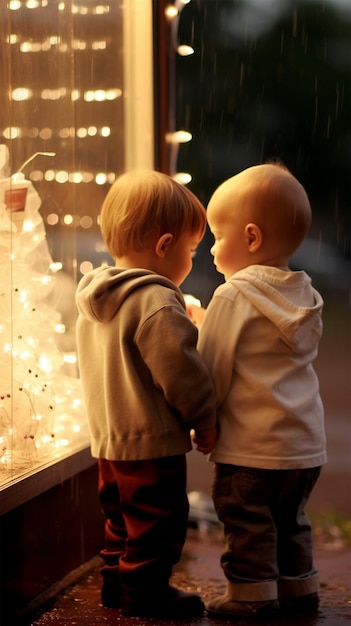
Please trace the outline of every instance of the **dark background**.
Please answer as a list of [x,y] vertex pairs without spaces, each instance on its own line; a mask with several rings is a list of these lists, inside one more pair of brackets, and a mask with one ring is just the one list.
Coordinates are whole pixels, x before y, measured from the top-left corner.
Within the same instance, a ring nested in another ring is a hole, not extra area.
[[[177,170],[189,172],[193,177],[189,186],[206,204],[216,187],[227,178],[247,167],[273,159],[281,159],[305,187],[310,199],[314,217],[309,239],[293,261],[295,268],[302,267],[311,273],[317,288],[326,289],[336,286],[344,291],[349,289],[350,230],[351,100],[351,5],[341,1],[247,0],[193,0],[182,9],[177,30],[177,43],[191,45],[195,52],[190,57],[175,56],[176,71],[175,110],[176,128],[191,131],[193,140],[179,147]],[[194,274],[184,285],[185,290],[195,289],[206,305],[216,284],[223,281],[213,268],[208,250],[213,239],[207,234],[194,265]]]

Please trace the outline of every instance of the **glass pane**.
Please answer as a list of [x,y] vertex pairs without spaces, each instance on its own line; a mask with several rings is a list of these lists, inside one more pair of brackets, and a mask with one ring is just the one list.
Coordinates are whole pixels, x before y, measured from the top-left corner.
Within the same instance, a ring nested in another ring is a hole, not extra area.
[[0,187],[1,216],[0,263],[1,285],[0,339],[0,482],[17,473],[89,443],[82,404],[75,354],[74,328],[76,316],[74,297],[76,282],[83,271],[110,259],[103,248],[98,222],[101,203],[116,175],[125,168],[123,22],[122,2],[85,0],[64,3],[58,0],[0,0],[1,63],[0,84]]
[[[250,166],[277,158],[282,160],[308,191],[313,211],[313,223],[309,236],[292,259],[293,268],[305,268],[324,297],[324,333],[316,365],[326,412],[326,425],[329,444],[329,460],[315,493],[315,498],[349,510],[351,504],[342,487],[349,480],[350,416],[351,407],[350,388],[350,168],[351,138],[350,117],[351,57],[350,52],[351,4],[343,0],[310,1],[296,0],[273,0],[266,2],[247,0],[221,0],[217,2],[192,1],[184,5],[173,26],[173,39],[176,43],[176,128],[187,131],[193,139],[179,145],[175,171],[189,174],[191,188],[206,204],[216,187],[227,178]],[[206,307],[215,287],[224,280],[215,270],[209,251],[213,238],[208,233],[194,261],[194,270],[182,288],[200,299]],[[200,463],[192,454],[190,463]],[[204,487],[209,483],[204,469]]]

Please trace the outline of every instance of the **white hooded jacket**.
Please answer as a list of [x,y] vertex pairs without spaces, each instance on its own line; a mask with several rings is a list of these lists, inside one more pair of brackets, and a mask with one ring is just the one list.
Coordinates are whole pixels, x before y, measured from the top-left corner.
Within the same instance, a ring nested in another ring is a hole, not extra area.
[[84,398],[91,435],[91,450],[94,457],[112,460],[142,460],[182,454],[191,450],[190,429],[206,430],[216,425],[215,400],[211,378],[196,349],[197,331],[186,314],[184,300],[180,290],[168,279],[143,269],[120,270],[115,267],[103,267],[88,273],[81,280],[77,288],[76,301],[79,313],[76,329],[79,366]]
[[311,285],[311,281],[305,272],[284,271],[273,267],[254,265],[237,272],[224,284],[217,288],[207,310],[199,335],[198,348],[213,377],[217,402],[220,433],[216,447],[209,458],[215,462],[267,469],[293,469],[320,466],[326,462],[326,455],[323,408],[319,392],[319,383],[313,367],[322,331],[321,315],[323,303],[321,296]]

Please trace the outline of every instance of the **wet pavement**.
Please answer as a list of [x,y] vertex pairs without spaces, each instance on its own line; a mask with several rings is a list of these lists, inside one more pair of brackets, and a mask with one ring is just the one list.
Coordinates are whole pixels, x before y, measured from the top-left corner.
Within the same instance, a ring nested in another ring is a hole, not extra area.
[[[345,341],[334,341],[326,343],[318,364],[318,371],[326,413],[326,425],[328,444],[328,462],[323,471],[306,509],[308,514],[315,513],[341,512],[344,519],[351,520],[351,492],[350,488],[351,466],[350,444],[351,440],[350,418],[351,412],[350,377],[350,353]],[[105,608],[101,605],[100,598],[101,577],[99,573],[101,561],[96,557],[73,572],[36,600],[32,607],[31,617],[22,618],[18,623],[24,626],[191,626],[222,626],[234,623],[229,620],[220,620],[208,617],[190,620],[158,620],[122,617],[119,611]],[[315,566],[319,570],[321,583],[319,612],[313,616],[296,618],[278,617],[268,621],[238,620],[234,624],[272,626],[351,626],[351,545],[344,545],[338,533],[325,536],[315,528]],[[199,593],[205,602],[214,596],[225,592],[225,582],[219,562],[222,545],[222,532],[201,524],[197,529],[190,528],[181,561],[174,571],[172,583],[180,589]],[[197,490],[208,495],[214,466],[197,453],[191,453],[188,457],[189,481],[188,487],[189,493]],[[18,626],[11,624],[1,624],[1,626]]]
[[[173,624],[180,626],[216,626],[234,623],[229,620],[216,619],[205,615],[201,618],[180,620],[157,620],[141,618],[125,618],[118,610],[106,609],[101,605],[100,598],[101,577],[99,571],[101,560],[96,556],[86,567],[86,571],[75,572],[76,578],[80,573],[80,578],[70,583],[69,578],[62,582],[61,590],[57,587],[53,597],[46,602],[46,607],[37,608],[29,619],[20,622],[28,626],[71,626],[75,625],[88,626],[102,625],[109,626],[169,626]],[[258,621],[263,626],[336,626],[351,625],[351,546],[344,547],[327,544],[315,547],[315,564],[320,573],[321,584],[319,613],[308,617],[290,618],[279,616],[273,619]],[[182,559],[175,570],[172,579],[172,584],[185,591],[199,592],[205,602],[214,596],[223,593],[225,589],[225,583],[219,563],[222,539],[220,530],[210,533],[204,529],[189,529]],[[257,620],[249,619],[235,620],[235,624],[257,625]]]

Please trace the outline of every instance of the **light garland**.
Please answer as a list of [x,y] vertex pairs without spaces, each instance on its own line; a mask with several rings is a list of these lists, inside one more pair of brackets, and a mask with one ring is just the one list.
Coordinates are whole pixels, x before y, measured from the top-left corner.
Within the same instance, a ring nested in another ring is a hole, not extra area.
[[[54,309],[54,293],[58,287],[60,266],[53,263],[48,250],[43,222],[38,210],[42,202],[30,182],[26,181],[27,195],[24,210],[10,212],[7,205],[0,203],[0,457],[0,471],[5,478],[44,460],[57,457],[61,449],[76,443],[85,435],[88,441],[87,426],[83,410],[80,382],[77,376],[76,356],[74,352],[67,353],[60,350],[58,336],[65,332],[60,313]],[[8,181],[2,180],[0,186],[8,186]]]

